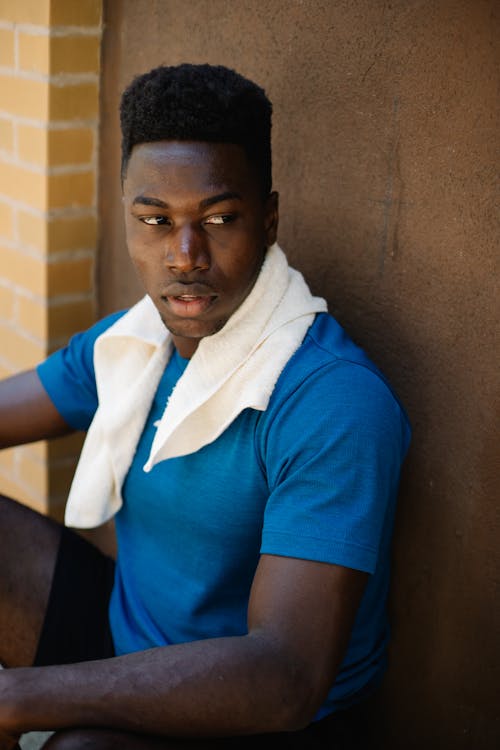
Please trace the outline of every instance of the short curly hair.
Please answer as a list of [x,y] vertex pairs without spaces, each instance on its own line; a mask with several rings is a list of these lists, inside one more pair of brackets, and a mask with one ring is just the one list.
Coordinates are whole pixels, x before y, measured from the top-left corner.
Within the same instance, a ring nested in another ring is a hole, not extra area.
[[256,169],[264,196],[268,195],[272,188],[271,132],[272,105],[262,88],[233,70],[223,66],[204,64],[198,65],[185,63],[177,66],[160,66],[134,79],[121,95],[120,116],[122,136],[122,157],[121,172],[124,179],[133,147],[137,144],[162,140],[192,140],[240,145]]

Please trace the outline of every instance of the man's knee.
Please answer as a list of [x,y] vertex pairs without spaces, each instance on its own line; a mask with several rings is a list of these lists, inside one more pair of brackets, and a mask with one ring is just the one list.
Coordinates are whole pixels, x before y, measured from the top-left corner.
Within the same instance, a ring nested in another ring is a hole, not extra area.
[[0,495],[0,528],[2,535],[2,542],[0,546],[0,627],[0,661],[9,666],[31,665],[33,658],[49,595],[60,538],[60,526],[53,521],[10,499]]

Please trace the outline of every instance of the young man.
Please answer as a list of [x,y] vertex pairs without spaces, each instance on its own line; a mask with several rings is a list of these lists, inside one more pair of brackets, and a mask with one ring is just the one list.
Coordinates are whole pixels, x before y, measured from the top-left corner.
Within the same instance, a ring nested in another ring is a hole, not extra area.
[[38,367],[0,385],[0,443],[3,447],[80,430],[89,430],[67,504],[66,526],[96,527],[114,516],[118,548],[116,564],[75,533],[5,498],[0,501],[0,661],[9,668],[0,672],[0,731],[8,748],[22,731],[55,729],[47,748],[175,748],[189,739],[200,747],[252,747],[269,733],[278,747],[353,747],[359,705],[381,680],[385,663],[390,544],[400,469],[410,440],[406,416],[384,378],[327,313],[324,301],[314,297],[277,244],[278,198],[271,185],[271,105],[260,87],[221,66],[160,67],[132,82],[121,100],[123,197],[128,249],[147,296],[129,311],[107,317]]

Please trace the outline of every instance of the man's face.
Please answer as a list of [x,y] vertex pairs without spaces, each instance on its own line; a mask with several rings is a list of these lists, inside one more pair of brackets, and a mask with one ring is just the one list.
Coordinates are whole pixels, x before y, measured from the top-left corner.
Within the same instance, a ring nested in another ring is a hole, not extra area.
[[155,304],[165,325],[172,333],[174,342],[181,356],[190,357],[196,350],[199,340],[220,330],[251,290],[260,270],[267,246],[275,242],[278,218],[277,193],[263,200],[258,180],[242,148],[236,145],[198,142],[161,141],[134,146],[128,165],[123,194],[128,249],[139,278]]

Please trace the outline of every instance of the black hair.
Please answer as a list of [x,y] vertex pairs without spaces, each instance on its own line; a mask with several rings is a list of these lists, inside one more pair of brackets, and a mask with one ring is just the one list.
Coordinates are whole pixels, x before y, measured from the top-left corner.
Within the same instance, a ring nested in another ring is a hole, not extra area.
[[255,167],[265,197],[270,193],[272,184],[271,143],[271,125],[272,105],[261,87],[229,68],[205,64],[197,65],[185,63],[177,66],[161,66],[135,78],[123,93],[120,108],[122,139],[122,180],[125,176],[128,163],[133,147],[137,144],[162,140],[190,140],[237,144],[243,148],[251,164]]

